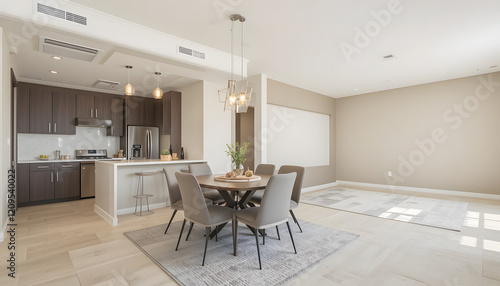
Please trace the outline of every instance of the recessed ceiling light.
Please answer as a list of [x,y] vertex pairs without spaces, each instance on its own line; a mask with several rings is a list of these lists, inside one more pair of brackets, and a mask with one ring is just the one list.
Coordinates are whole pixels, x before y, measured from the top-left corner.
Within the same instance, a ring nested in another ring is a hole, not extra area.
[[359,88],[354,88],[355,91],[359,90],[357,89]]
[[60,60],[63,58],[59,56],[53,56],[52,58],[56,60]]
[[498,66],[496,65],[492,65],[494,66],[490,66],[490,68],[496,68]]
[[58,72],[54,70],[50,70],[50,73],[55,74],[59,73]]

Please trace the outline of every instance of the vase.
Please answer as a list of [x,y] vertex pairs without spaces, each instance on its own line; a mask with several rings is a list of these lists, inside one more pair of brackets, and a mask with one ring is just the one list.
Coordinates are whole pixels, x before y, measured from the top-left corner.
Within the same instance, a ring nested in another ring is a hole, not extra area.
[[241,164],[237,165],[237,164],[233,162],[232,164],[232,168],[233,170],[234,176],[241,176],[243,174],[244,170],[243,165]]

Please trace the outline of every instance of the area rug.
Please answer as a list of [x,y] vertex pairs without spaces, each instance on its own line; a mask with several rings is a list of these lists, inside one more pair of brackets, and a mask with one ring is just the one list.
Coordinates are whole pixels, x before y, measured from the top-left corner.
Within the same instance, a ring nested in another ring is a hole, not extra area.
[[301,202],[330,208],[340,210],[400,221],[434,227],[457,231],[461,230],[469,203],[453,201],[409,196],[397,194],[357,190],[337,187],[335,188],[309,193],[303,194],[301,198]]
[[282,285],[289,282],[327,257],[338,251],[356,239],[359,235],[321,226],[309,222],[299,221],[304,232],[300,234],[292,220],[291,225],[298,254],[295,254],[286,225],[280,225],[281,240],[277,239],[275,228],[268,230],[264,246],[260,237],[260,250],[263,270],[259,270],[254,234],[245,226],[240,223],[238,235],[238,255],[234,257],[231,229],[231,222],[219,233],[218,242],[213,238],[208,244],[205,266],[201,266],[205,241],[203,228],[195,225],[188,241],[184,241],[187,233],[186,227],[178,251],[175,251],[177,241],[181,226],[181,222],[172,223],[166,236],[164,232],[166,225],[161,225],[123,233],[131,241],[179,284],[185,285]]

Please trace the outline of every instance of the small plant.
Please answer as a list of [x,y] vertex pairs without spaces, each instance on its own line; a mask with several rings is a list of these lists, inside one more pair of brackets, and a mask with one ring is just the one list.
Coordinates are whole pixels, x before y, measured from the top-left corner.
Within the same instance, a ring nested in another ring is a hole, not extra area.
[[244,157],[248,146],[248,142],[245,142],[240,146],[238,142],[236,142],[235,145],[231,144],[232,145],[226,144],[228,150],[225,151],[227,156],[230,156],[232,162],[237,169],[241,168],[243,163],[247,160]]
[[163,149],[161,153],[161,155],[167,156],[165,155],[170,155],[170,153],[168,149]]

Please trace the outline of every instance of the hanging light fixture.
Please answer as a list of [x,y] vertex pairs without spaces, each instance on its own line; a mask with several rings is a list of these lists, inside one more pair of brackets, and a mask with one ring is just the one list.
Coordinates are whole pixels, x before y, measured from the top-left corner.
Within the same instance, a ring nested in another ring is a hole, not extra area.
[[125,87],[125,94],[130,96],[135,94],[135,90],[134,86],[130,84],[130,71],[133,67],[129,65],[126,65],[128,66],[124,66],[128,69],[128,78],[127,85]]
[[155,72],[155,75],[157,75],[157,88],[153,91],[153,95],[155,99],[161,99],[163,95],[163,91],[159,88],[159,77],[161,74],[161,72]]
[[[248,87],[248,80],[244,82],[243,74],[244,76],[244,70],[243,65],[244,61],[243,52],[243,23],[246,19],[241,15],[237,14],[233,14],[228,18],[232,21],[231,26],[231,76],[229,81],[228,79],[228,87],[225,89],[219,90],[219,101],[224,103],[224,110],[236,110],[237,113],[243,113],[247,112],[249,104],[251,99],[252,89]],[[241,70],[241,88],[239,94],[237,91],[236,82],[233,78],[233,29],[235,21],[241,21]]]

